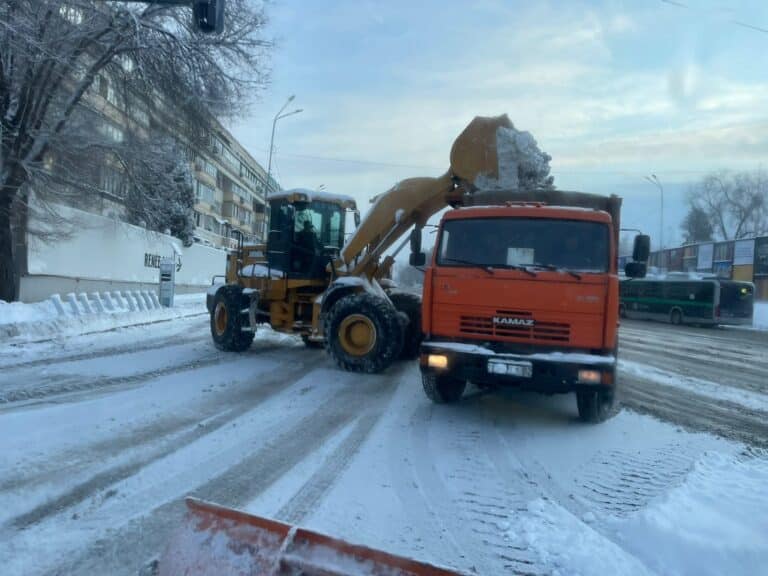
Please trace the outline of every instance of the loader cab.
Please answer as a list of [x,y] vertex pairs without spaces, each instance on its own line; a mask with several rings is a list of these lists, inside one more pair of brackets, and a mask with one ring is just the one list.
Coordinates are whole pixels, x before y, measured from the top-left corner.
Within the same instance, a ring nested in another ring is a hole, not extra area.
[[291,190],[270,196],[270,222],[267,253],[270,268],[284,271],[287,278],[325,278],[328,262],[336,257],[344,244],[346,213],[355,210],[355,201],[350,197],[308,190]]

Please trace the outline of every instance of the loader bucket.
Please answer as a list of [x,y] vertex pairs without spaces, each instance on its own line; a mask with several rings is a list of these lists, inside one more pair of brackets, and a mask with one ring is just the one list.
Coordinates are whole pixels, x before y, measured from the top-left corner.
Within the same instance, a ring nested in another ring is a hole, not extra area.
[[361,546],[355,545],[314,532],[188,497],[186,501],[187,512],[183,523],[173,535],[158,563],[158,576],[239,575],[258,576],[345,576],[349,575],[374,576],[457,576],[459,573]]
[[499,176],[499,169],[497,149],[497,131],[499,127],[509,128],[513,127],[509,117],[505,114],[497,117],[475,117],[456,139],[453,144],[450,155],[451,170],[454,176],[468,183],[474,183],[480,174],[496,180]]

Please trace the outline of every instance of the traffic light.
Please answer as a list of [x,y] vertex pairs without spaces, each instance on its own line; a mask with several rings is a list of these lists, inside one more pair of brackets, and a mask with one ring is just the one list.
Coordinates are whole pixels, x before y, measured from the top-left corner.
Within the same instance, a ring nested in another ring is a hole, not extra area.
[[193,23],[195,28],[204,33],[222,33],[224,24],[224,8],[225,0],[194,0],[193,5]]

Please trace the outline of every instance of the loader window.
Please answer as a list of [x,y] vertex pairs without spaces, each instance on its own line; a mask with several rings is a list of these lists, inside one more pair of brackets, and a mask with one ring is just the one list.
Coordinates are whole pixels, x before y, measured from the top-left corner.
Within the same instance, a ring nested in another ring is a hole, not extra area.
[[309,203],[295,203],[294,237],[296,241],[310,230],[314,233],[317,243],[321,248],[329,247],[342,248],[344,239],[343,234],[342,218],[343,208],[333,203],[316,201]]
[[449,220],[444,223],[439,243],[438,266],[462,266],[468,263],[500,268],[517,266],[548,267],[583,272],[606,272],[609,268],[609,230],[606,224],[586,221],[545,219],[541,218],[478,218],[461,220]]

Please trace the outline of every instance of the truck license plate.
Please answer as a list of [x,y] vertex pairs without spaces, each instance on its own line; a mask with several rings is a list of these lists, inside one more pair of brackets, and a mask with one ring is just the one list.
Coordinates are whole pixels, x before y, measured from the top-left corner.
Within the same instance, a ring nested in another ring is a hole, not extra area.
[[491,359],[493,360],[488,360],[487,368],[489,373],[494,374],[530,378],[532,375],[532,363],[525,361],[516,361]]

